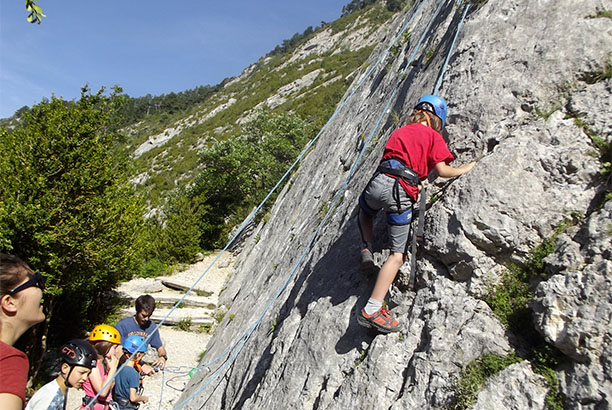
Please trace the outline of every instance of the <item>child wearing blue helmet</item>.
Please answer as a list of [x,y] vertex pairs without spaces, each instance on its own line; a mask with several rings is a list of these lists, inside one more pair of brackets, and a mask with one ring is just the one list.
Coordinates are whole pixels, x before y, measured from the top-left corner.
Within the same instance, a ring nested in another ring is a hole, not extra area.
[[441,134],[447,115],[447,105],[443,99],[434,95],[427,95],[419,99],[405,126],[394,131],[386,144],[380,165],[374,175],[365,188],[359,199],[360,210],[358,219],[362,242],[361,260],[362,270],[372,274],[375,270],[372,252],[373,226],[373,219],[377,212],[384,208],[386,213],[391,246],[391,254],[378,273],[376,284],[366,305],[358,314],[358,321],[362,326],[371,327],[385,333],[399,331],[399,322],[394,319],[390,311],[382,306],[389,289],[405,259],[413,206],[419,194],[421,183],[434,170],[438,176],[448,178],[458,176],[470,170],[476,163],[472,162],[457,168],[448,165],[454,158]]
[[[124,353],[120,361],[120,365],[126,364],[122,371],[118,373],[115,379],[115,385],[113,389],[113,399],[118,405],[120,410],[129,409],[137,409],[141,402],[145,404],[148,400],[147,396],[142,395],[141,377],[139,371],[134,367],[143,356],[147,349],[147,345],[143,336],[133,335],[127,337],[123,343],[123,349]],[[131,359],[128,358],[134,355]]]

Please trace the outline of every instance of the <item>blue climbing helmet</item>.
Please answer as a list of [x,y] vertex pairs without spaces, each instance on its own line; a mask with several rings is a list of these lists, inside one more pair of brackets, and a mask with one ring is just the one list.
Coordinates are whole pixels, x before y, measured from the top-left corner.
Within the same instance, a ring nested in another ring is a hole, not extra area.
[[439,117],[442,121],[442,125],[444,128],[448,109],[446,102],[441,98],[437,96],[433,95],[425,95],[419,99],[414,109],[426,110],[434,114]]
[[137,351],[143,353],[147,351],[147,344],[143,343],[145,339],[141,336],[137,335],[132,335],[127,337],[123,344],[123,349],[128,351],[130,354],[134,354]]

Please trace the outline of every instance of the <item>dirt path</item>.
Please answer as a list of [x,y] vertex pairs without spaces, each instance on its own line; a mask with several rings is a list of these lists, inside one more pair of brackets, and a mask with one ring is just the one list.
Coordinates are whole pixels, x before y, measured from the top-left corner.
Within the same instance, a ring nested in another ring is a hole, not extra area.
[[[169,318],[174,323],[182,321],[183,325],[192,322],[191,331],[180,330],[177,326],[162,326],[160,330],[163,343],[167,350],[169,358],[166,371],[157,373],[144,379],[144,394],[149,398],[149,402],[141,405],[139,410],[172,410],[178,403],[178,399],[189,378],[188,372],[198,365],[199,359],[213,334],[204,331],[204,326],[200,327],[199,320],[205,323],[213,322],[214,310],[212,305],[216,305],[219,294],[232,271],[234,259],[231,254],[225,252],[196,286],[201,296],[188,294],[183,307],[176,309]],[[190,287],[209,266],[218,254],[216,253],[205,257],[203,261],[191,265],[185,270],[168,277],[161,277],[153,279],[136,279],[122,284],[118,291],[128,299],[133,299],[142,294],[148,293],[154,296],[156,301],[167,300],[168,306],[158,304],[153,319],[157,322],[167,314],[174,303],[183,296],[184,292],[173,290],[161,285],[162,281],[168,280]],[[71,389],[69,393],[67,409],[74,410],[80,408],[83,392]],[[154,360],[157,356],[155,352],[150,351],[144,359]],[[133,314],[133,308],[125,310],[126,316]],[[206,296],[203,291],[212,293]],[[191,302],[200,306],[191,306]]]

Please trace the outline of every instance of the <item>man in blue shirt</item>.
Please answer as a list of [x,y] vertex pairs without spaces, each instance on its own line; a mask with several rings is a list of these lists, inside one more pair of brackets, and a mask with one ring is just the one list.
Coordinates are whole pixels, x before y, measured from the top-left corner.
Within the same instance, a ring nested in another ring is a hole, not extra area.
[[[120,333],[122,341],[133,335],[141,336],[145,338],[152,334],[152,336],[147,343],[157,350],[158,358],[151,366],[156,367],[165,368],[167,360],[167,353],[164,347],[158,331],[155,324],[150,319],[155,309],[155,299],[150,295],[141,295],[136,299],[135,304],[136,313],[135,316],[123,319],[114,326]],[[154,372],[150,366],[145,365],[142,367],[143,373],[148,375]]]

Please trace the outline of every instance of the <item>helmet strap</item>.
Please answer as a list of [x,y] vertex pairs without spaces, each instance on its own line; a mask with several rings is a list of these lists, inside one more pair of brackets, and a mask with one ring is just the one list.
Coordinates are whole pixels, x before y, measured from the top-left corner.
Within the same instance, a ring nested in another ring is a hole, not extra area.
[[61,375],[64,380],[65,389],[64,396],[63,410],[66,410],[67,403],[68,399],[68,391],[71,386],[70,386],[69,382],[69,378],[74,368],[74,366],[70,365],[70,369],[67,375],[65,376],[60,372]]
[[431,127],[431,119],[428,112],[425,110],[420,110],[425,116],[427,123],[427,125],[430,129]]

